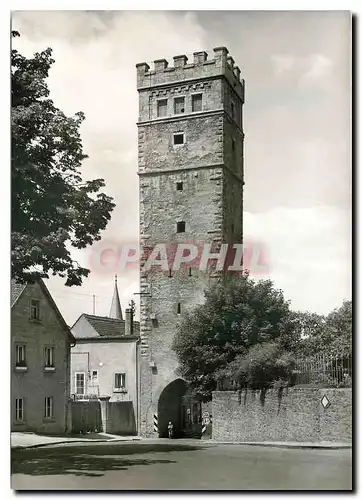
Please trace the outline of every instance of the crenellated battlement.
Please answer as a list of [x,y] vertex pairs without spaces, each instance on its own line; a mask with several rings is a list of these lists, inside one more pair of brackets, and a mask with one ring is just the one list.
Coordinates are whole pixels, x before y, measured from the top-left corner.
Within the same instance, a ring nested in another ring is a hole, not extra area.
[[158,59],[153,62],[153,69],[148,63],[143,62],[136,65],[137,71],[137,88],[139,91],[148,89],[152,87],[162,86],[190,80],[202,79],[223,76],[227,79],[241,99],[244,100],[244,81],[241,77],[241,72],[238,66],[235,66],[234,60],[229,54],[227,47],[218,47],[213,49],[213,58],[209,59],[208,53],[204,51],[193,53],[193,62],[189,62],[187,55],[179,55],[173,57],[173,64],[171,67],[166,59]]

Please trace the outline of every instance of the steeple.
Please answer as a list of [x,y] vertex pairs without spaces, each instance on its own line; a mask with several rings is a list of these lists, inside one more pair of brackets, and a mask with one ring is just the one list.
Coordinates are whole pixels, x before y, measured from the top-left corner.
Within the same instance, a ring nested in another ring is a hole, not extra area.
[[122,311],[119,296],[117,284],[117,275],[115,275],[114,293],[113,295],[109,317],[112,318],[123,320]]

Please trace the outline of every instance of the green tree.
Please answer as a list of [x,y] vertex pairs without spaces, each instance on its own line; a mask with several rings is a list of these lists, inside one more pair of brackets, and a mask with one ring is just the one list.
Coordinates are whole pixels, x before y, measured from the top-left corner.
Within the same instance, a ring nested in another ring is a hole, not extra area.
[[224,380],[231,381],[234,389],[248,388],[253,390],[260,389],[267,389],[274,386],[277,382],[279,386],[292,384],[294,371],[296,365],[294,355],[290,352],[283,350],[277,342],[271,343],[266,342],[261,344],[257,344],[251,347],[245,355],[239,355],[235,357],[234,361],[228,364],[226,368],[218,372],[216,377],[222,389]]
[[217,373],[223,369],[239,355],[245,356],[251,346],[262,343],[276,341],[280,344],[280,349],[285,350],[289,339],[293,334],[295,326],[288,302],[284,297],[282,291],[274,288],[270,280],[254,281],[246,274],[237,278],[215,285],[205,292],[205,303],[186,313],[180,322],[174,339],[173,346],[179,360],[180,374],[189,382],[191,391],[203,400],[210,400],[212,391],[216,388]]
[[[46,80],[51,66],[55,61],[51,58],[52,50],[49,48],[29,59],[23,56],[14,48],[11,52],[11,124],[12,128],[11,147],[12,177],[11,238],[12,255],[11,274],[18,282],[31,282],[40,277],[48,278],[50,274],[66,277],[66,286],[81,285],[83,277],[89,276],[89,270],[80,266],[71,256],[71,247],[81,249],[100,239],[100,232],[105,229],[115,205],[110,197],[99,190],[105,185],[103,178],[83,182],[80,173],[81,162],[87,157],[83,151],[79,128],[85,116],[81,113],[76,113],[74,117],[68,117],[56,107],[49,97],[49,91]],[[13,38],[20,35],[16,32],[12,32]]]

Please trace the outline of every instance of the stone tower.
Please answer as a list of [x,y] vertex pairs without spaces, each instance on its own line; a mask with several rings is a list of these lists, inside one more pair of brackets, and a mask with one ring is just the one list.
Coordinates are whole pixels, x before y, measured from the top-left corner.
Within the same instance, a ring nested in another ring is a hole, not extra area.
[[[209,60],[206,52],[196,52],[191,63],[185,55],[175,56],[172,68],[165,59],[155,60],[152,71],[147,63],[137,64],[137,87],[139,94],[138,148],[140,198],[140,249],[153,249],[158,243],[175,244],[184,242],[211,243],[214,252],[221,243],[242,242],[243,222],[243,128],[242,111],[244,100],[244,82],[240,77],[240,71],[225,47],[214,48],[213,58]],[[162,270],[144,271],[145,259],[141,259],[140,314],[141,353],[140,366],[140,430],[142,435],[166,435],[168,421],[172,420],[177,428],[181,425],[180,407],[186,384],[176,373],[177,361],[171,346],[178,320],[186,309],[203,302],[203,291],[214,275],[211,270],[203,271],[185,266],[177,272]]]

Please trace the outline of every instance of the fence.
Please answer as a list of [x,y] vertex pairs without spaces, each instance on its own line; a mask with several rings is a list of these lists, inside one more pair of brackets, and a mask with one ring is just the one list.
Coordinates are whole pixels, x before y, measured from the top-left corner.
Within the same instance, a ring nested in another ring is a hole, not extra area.
[[312,384],[324,384],[330,387],[350,387],[352,384],[352,356],[351,354],[344,356],[330,356],[323,354],[305,359],[297,360],[293,383],[297,385]]

